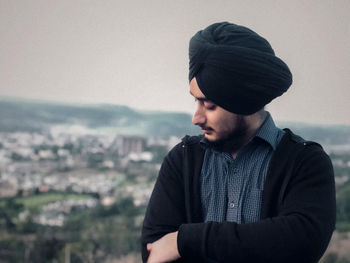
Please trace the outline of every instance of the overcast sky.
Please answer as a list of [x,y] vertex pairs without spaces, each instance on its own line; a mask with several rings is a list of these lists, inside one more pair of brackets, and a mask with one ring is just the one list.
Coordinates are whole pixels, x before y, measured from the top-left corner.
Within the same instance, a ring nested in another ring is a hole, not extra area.
[[247,26],[269,40],[277,55],[287,63],[293,73],[294,81],[288,92],[271,103],[268,108],[275,120],[327,124],[350,124],[350,21],[349,23],[350,0],[295,0],[291,1],[257,0],[228,0],[224,1],[184,0],[95,1],[83,0],[43,0],[33,1],[0,0],[0,97],[20,97],[56,101],[83,103],[103,103],[122,104],[141,109],[191,112],[194,108],[194,103],[188,92],[188,43],[191,36],[199,30],[214,22],[227,21]]

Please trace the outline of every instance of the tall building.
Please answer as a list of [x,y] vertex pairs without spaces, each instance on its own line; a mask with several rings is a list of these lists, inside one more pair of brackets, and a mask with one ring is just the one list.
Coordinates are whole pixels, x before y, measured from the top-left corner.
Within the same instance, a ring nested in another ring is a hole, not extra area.
[[138,154],[143,152],[145,147],[146,141],[146,139],[142,137],[138,136],[118,136],[116,140],[117,155],[122,157],[130,154],[131,153],[136,153]]

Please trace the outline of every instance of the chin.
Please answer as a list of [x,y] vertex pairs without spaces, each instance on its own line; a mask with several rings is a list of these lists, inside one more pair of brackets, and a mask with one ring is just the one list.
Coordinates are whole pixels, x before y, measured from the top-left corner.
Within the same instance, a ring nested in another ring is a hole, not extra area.
[[214,144],[215,145],[223,145],[231,141],[233,138],[229,137],[231,136],[226,136],[226,134],[222,134],[213,133],[209,134],[205,134],[205,137],[209,142]]
[[219,140],[218,139],[214,134],[205,134],[205,138],[209,141],[211,142],[215,142]]

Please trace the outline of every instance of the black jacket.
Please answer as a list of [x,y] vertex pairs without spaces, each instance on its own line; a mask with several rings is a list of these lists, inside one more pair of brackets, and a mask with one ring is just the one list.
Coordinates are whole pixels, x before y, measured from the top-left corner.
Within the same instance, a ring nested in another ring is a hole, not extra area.
[[285,129],[286,133],[279,144],[271,159],[264,187],[261,211],[261,218],[257,223],[239,224],[232,222],[209,222],[203,223],[201,211],[200,190],[200,185],[199,181],[203,159],[204,151],[199,144],[200,136],[186,137],[170,151],[164,160],[148,206],[144,221],[141,240],[143,262],[147,260],[148,255],[146,244],[156,241],[167,233],[178,231],[178,247],[181,258],[178,262],[249,262],[310,263],[318,261],[326,249],[335,226],[335,193],[333,169],[330,159],[319,144],[307,141]]

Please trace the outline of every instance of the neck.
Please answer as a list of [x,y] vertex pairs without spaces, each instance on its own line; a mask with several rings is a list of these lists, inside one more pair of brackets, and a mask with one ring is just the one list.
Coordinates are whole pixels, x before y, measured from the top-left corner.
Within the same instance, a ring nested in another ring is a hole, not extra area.
[[230,152],[235,159],[238,153],[255,135],[265,120],[267,116],[267,112],[263,110],[252,115],[244,116],[243,115],[244,128],[242,131],[241,135],[232,139],[233,140],[228,140],[223,147],[225,151]]

